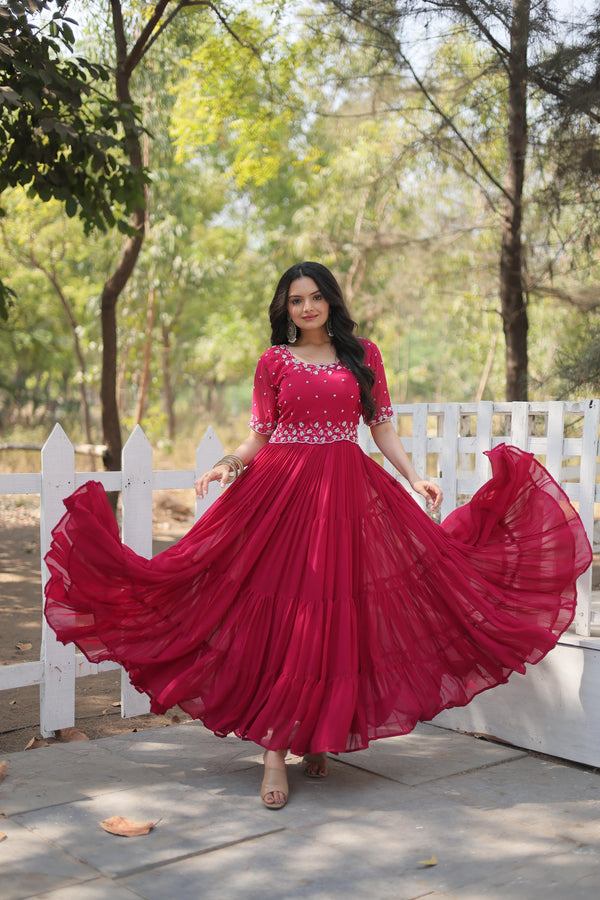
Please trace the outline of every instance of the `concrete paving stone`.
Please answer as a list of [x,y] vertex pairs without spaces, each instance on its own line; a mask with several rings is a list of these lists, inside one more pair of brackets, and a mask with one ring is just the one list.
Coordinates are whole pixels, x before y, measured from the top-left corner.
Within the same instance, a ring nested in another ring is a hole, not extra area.
[[120,741],[112,745],[105,745],[111,752],[130,763],[150,768],[156,776],[165,777],[190,783],[200,782],[204,778],[251,768],[262,763],[262,749],[252,743],[234,739],[220,739],[211,734],[209,738],[202,736],[200,740],[190,740],[189,733],[172,734],[169,741],[154,740],[152,736],[143,741]]
[[71,743],[51,745],[34,750],[18,752],[7,756],[7,774],[0,787],[0,811],[9,815],[73,801],[120,789],[124,790],[146,783],[148,776],[140,767],[125,759],[120,760],[107,749],[99,746],[97,742],[78,741]]
[[233,736],[219,738],[197,721],[188,721],[183,723],[138,731],[119,734],[97,739],[94,743],[111,748],[123,745],[132,746],[143,744],[150,739],[153,743],[166,745],[175,744],[180,748],[186,746],[192,752],[197,745],[208,742],[218,745],[233,744],[240,744],[239,740]]
[[450,779],[426,785],[425,790],[432,793],[442,793],[469,805],[492,809],[509,808],[517,804],[530,803],[543,804],[592,799],[600,801],[600,774],[565,764],[555,760],[546,760],[527,755],[509,762],[477,771],[475,778],[470,774],[454,776]]
[[[410,788],[361,769],[347,766],[333,758],[329,760],[329,776],[324,779],[312,779],[304,775],[300,758],[288,756],[287,769],[290,792],[288,805],[279,811],[266,811],[274,818],[276,814],[278,824],[295,827],[308,824],[352,816],[361,811],[367,812],[374,809],[399,806],[410,792],[417,800],[419,796],[428,797],[418,788]],[[254,769],[229,773],[214,778],[204,778],[197,783],[204,789],[217,796],[227,799],[249,815],[254,815],[261,806],[259,794],[263,771],[258,759]]]
[[[204,900],[280,900],[368,900],[409,900],[410,894],[406,893],[400,880],[386,878],[369,863],[360,857],[348,857],[331,845],[321,844],[287,830],[197,856],[126,878],[121,882],[147,900],[196,900],[200,897]],[[421,897],[427,889],[427,878],[425,874]]]
[[458,734],[439,727],[421,723],[409,734],[373,742],[367,750],[339,755],[339,759],[353,766],[362,768],[407,785],[416,785],[475,769],[526,756],[525,752],[512,747],[475,739],[471,736]]
[[[486,810],[452,804],[442,798],[409,799],[397,810],[380,810],[342,820],[299,829],[300,833],[318,843],[334,846],[347,858],[354,859],[361,857],[375,867],[385,880],[400,879],[409,896],[418,897],[425,877],[431,891],[455,893],[462,898],[465,885],[499,884],[513,880],[523,871],[544,884],[548,863],[560,855],[571,863],[571,874],[563,879],[563,887],[577,870],[577,857],[581,852],[588,861],[587,848],[581,848],[557,835],[548,835],[534,829],[520,830],[506,827]],[[426,875],[419,871],[419,862],[436,857],[437,864],[428,868]],[[483,892],[472,895],[480,900],[489,895]],[[519,900],[531,900],[526,893]]]
[[499,877],[489,879],[484,876],[478,883],[464,885],[460,891],[460,900],[542,900],[595,900],[598,896],[600,888],[600,861],[596,854],[590,854],[589,850],[576,848],[567,853],[561,853],[536,861],[534,865],[526,864],[517,867],[509,873],[500,873]]
[[93,880],[78,884],[71,887],[62,887],[55,891],[47,892],[28,897],[28,900],[139,900],[139,895],[107,878],[100,877]]
[[84,880],[97,877],[97,872],[83,863],[11,819],[0,819],[0,830],[6,834],[6,838],[0,842],[0,897],[4,900],[22,900],[47,891],[65,891],[71,886],[79,886]]
[[[160,783],[116,792],[18,815],[15,820],[38,836],[52,843],[108,876],[118,876],[169,861],[269,832],[282,826],[273,820],[273,812],[263,808],[250,815],[235,805],[206,791],[175,783]],[[133,838],[124,838],[109,834],[102,830],[99,823],[113,816],[122,816],[137,822],[153,822],[157,825],[149,834]]]
[[458,776],[449,780],[426,785],[424,789],[432,795],[442,795],[459,803],[491,811],[499,824],[504,830],[531,831],[561,838],[574,844],[600,847],[600,776],[596,773],[533,757],[529,757],[507,764],[480,771],[474,776]]

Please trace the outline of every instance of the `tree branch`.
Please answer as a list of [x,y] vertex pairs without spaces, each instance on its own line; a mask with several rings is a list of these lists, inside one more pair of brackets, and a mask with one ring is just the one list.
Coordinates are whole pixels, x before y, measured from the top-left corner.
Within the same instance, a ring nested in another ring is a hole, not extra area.
[[[123,69],[125,76],[129,79],[133,71],[141,59],[154,30],[161,19],[164,11],[170,0],[160,0],[156,4],[155,8],[148,21],[127,57],[123,62]],[[174,15],[179,11],[180,5],[175,11]]]
[[180,0],[176,7],[160,25],[154,33],[152,33],[164,10],[166,3],[162,4],[162,9],[157,19],[156,14],[157,8],[151,20],[148,24],[138,39],[130,54],[130,59],[129,72],[131,73],[137,65],[179,13],[184,9],[196,7],[209,7],[211,4],[206,0]]
[[[340,10],[344,12],[347,18],[364,27],[379,34],[387,43],[391,51],[407,68],[422,94],[432,108],[454,134],[470,155],[476,164],[490,181],[511,204],[515,201],[501,183],[497,180],[476,151],[458,128],[449,114],[444,111],[427,88],[422,78],[420,78],[412,64],[402,49],[397,39],[390,31],[363,17],[354,13],[350,10]],[[339,10],[341,6],[334,0],[334,4]]]

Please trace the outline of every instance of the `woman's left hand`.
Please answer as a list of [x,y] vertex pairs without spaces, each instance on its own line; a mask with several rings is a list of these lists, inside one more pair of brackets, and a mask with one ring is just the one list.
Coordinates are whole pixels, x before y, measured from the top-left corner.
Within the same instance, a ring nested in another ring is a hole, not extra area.
[[438,509],[442,502],[443,495],[439,486],[432,482],[424,480],[418,480],[411,485],[414,491],[426,498],[429,507],[432,512]]

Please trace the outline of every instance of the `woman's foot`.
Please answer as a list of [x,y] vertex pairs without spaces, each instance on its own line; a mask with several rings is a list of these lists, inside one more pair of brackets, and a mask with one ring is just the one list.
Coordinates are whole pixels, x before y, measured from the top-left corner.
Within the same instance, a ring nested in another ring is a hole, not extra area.
[[312,778],[325,778],[328,774],[328,760],[326,752],[320,752],[322,753],[310,754],[305,754],[303,758],[303,767],[305,775]]
[[289,792],[285,764],[286,750],[265,750],[263,759],[265,768],[261,789],[261,798],[265,806],[270,809],[281,809],[287,802]]

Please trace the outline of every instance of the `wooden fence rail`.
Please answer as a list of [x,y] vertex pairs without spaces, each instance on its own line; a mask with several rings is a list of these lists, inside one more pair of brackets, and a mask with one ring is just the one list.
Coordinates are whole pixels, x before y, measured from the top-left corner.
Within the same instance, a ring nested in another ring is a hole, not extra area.
[[[489,463],[483,452],[505,441],[537,454],[577,507],[592,541],[595,503],[600,503],[598,471],[600,399],[580,402],[443,404],[394,405],[396,426],[417,469],[440,482],[444,492],[442,518],[471,496],[489,476]],[[43,559],[49,547],[51,530],[64,513],[63,499],[90,478],[101,482],[106,490],[122,492],[122,539],[138,553],[149,558],[152,552],[152,499],[154,490],[192,488],[196,477],[222,455],[223,447],[212,427],[208,429],[196,452],[195,469],[182,471],[152,471],[152,448],[138,425],[124,447],[121,472],[75,472],[74,448],[60,426],[56,425],[41,452],[41,473],[0,475],[0,494],[40,494],[40,511],[42,583],[49,577]],[[40,727],[44,737],[74,724],[76,677],[119,668],[115,663],[90,664],[72,645],[63,647],[43,620],[41,657],[39,661],[0,666],[0,691],[40,684]],[[580,579],[575,633],[589,636],[591,623],[591,567]],[[121,686],[121,710],[125,718],[148,711],[148,699],[133,689],[123,671]],[[217,485],[211,484],[208,497],[195,503],[197,519],[221,492]],[[367,428],[362,425],[358,438],[365,453],[378,453]]]

